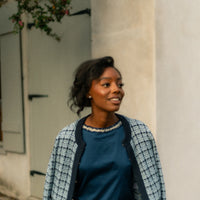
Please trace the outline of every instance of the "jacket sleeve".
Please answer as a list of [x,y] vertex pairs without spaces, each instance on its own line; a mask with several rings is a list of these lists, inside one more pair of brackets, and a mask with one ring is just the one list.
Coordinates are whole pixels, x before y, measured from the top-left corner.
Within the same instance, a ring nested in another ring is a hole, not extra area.
[[51,200],[52,198],[51,194],[52,194],[54,178],[55,178],[55,172],[56,160],[57,148],[58,140],[56,140],[52,151],[48,165],[45,181],[43,197],[43,200]]
[[157,148],[156,143],[152,134],[150,134],[151,140],[152,141],[153,153],[155,157],[156,161],[157,168],[158,170],[158,174],[160,179],[161,195],[161,200],[166,200],[166,196],[165,185],[163,175],[161,164]]
[[[136,177],[134,183],[134,193],[137,200],[143,200],[147,198],[147,199],[154,200],[166,200],[165,187],[164,180],[159,157],[156,145],[156,143],[152,134],[149,128],[142,122],[138,120],[133,120],[132,122],[131,120],[132,136],[132,145],[139,169],[140,176],[136,174]],[[136,178],[141,176],[144,185],[140,182],[140,178]],[[147,195],[145,198],[145,193],[143,187],[144,186]],[[142,197],[140,196],[140,192],[142,193]]]

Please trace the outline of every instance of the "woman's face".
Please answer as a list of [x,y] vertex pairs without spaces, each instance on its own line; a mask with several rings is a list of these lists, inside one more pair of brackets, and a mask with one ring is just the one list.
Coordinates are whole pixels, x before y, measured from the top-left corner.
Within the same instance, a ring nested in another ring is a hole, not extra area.
[[93,113],[96,112],[114,112],[118,110],[119,110],[124,94],[122,87],[123,86],[122,79],[119,73],[113,68],[109,67],[104,70],[104,71],[102,75],[97,79],[92,81],[92,84],[88,94],[88,96],[91,96],[91,104]]

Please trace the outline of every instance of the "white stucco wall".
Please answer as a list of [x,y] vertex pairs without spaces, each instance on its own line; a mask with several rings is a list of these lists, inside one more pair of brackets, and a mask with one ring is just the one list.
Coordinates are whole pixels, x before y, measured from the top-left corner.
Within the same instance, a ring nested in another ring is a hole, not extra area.
[[167,193],[168,200],[194,200],[199,199],[200,177],[199,168],[200,170],[200,122],[200,94],[199,92],[200,86],[200,28],[199,24],[200,18],[200,2],[197,0],[190,1],[182,0],[156,0],[156,50],[157,98],[157,135],[166,183]]
[[29,169],[28,156],[26,155],[15,154],[11,153],[7,153],[6,155],[0,155],[0,178],[2,182],[0,184],[1,184],[6,187],[17,196],[29,196],[30,194],[30,190],[29,185],[30,187],[29,179],[27,175],[28,173],[29,175]]

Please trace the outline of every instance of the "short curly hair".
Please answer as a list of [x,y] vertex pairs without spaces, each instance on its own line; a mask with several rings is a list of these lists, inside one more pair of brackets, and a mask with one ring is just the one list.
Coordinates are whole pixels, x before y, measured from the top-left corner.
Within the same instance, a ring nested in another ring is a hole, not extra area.
[[72,87],[69,96],[68,104],[70,108],[73,112],[76,112],[78,116],[80,116],[80,112],[86,107],[91,107],[91,102],[88,98],[87,96],[89,91],[91,87],[92,81],[98,79],[103,73],[106,68],[111,67],[112,67],[121,75],[120,71],[114,66],[114,60],[111,56],[107,56],[101,58],[89,60],[84,62],[79,66],[75,72],[75,75]]

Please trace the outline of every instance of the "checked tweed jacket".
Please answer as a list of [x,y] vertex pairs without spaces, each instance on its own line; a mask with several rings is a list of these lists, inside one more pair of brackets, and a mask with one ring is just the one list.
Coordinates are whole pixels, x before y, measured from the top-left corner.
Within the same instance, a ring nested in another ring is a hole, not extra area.
[[[166,200],[165,188],[163,176],[160,162],[155,142],[153,137],[148,127],[143,122],[125,117],[121,115],[117,115],[122,122],[125,133],[125,137],[123,144],[126,149],[133,167],[133,184],[134,200]],[[87,117],[81,119],[64,128],[57,136],[48,166],[45,183],[43,200],[72,200],[76,187],[76,183],[77,173],[81,157],[84,151],[85,143],[82,138],[82,127]]]

